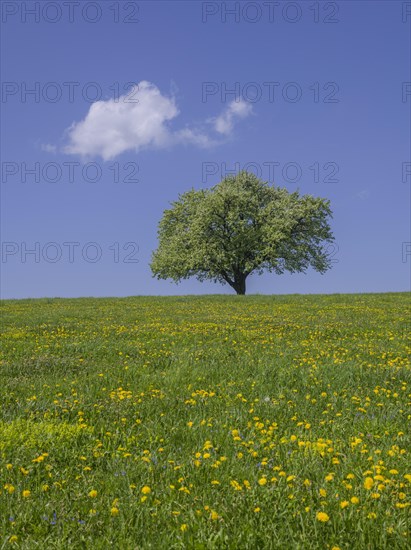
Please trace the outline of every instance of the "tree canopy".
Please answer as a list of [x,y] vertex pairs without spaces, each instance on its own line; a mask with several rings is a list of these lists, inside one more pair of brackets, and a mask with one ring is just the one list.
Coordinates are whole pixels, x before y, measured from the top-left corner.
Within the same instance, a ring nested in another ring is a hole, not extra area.
[[332,213],[327,199],[291,192],[284,188],[272,186],[256,177],[253,173],[242,171],[236,175],[227,177],[210,189],[190,190],[180,195],[163,214],[158,231],[159,244],[157,250],[153,252],[151,267],[154,276],[160,279],[171,279],[176,282],[196,275],[199,281],[208,280],[228,284],[239,294],[245,294],[247,277],[253,273],[261,274],[265,271],[281,274],[285,272],[304,272],[310,267],[323,274],[330,266],[331,262],[327,250],[328,243],[334,240],[329,223]]

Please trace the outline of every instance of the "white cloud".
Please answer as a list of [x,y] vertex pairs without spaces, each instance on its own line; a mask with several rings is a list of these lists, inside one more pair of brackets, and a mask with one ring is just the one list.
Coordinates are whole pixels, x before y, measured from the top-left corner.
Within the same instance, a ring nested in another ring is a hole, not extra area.
[[158,88],[148,82],[142,81],[138,86],[138,93],[134,89],[131,94],[121,96],[116,100],[99,101],[92,104],[84,120],[73,124],[68,130],[69,143],[65,148],[65,152],[85,156],[100,156],[105,160],[109,160],[128,150],[138,151],[146,147],[162,147],[170,145],[170,132],[166,123],[178,115],[178,110],[173,99],[162,96]]
[[186,128],[175,132],[174,136],[175,142],[186,144],[193,144],[202,148],[207,148],[218,143],[207,135],[199,131]]
[[[66,131],[68,143],[62,150],[66,153],[89,157],[101,156],[105,160],[110,160],[126,151],[139,151],[146,148],[163,148],[178,144],[190,144],[203,148],[210,147],[218,142],[200,129],[186,127],[179,130],[172,130],[169,123],[180,114],[174,98],[163,95],[155,85],[146,81],[138,83],[137,89],[115,100],[98,101],[92,104],[86,116],[82,121],[73,123]],[[239,118],[245,118],[251,111],[251,105],[243,102],[232,102],[220,116],[211,120],[214,130],[220,134],[227,136],[232,132],[234,121]],[[53,146],[46,145],[51,151]]]
[[236,119],[240,119],[245,118],[251,114],[252,110],[252,105],[242,100],[240,101],[232,101],[221,115],[213,120],[215,130],[219,133],[225,135],[229,135],[232,133],[234,124]]
[[56,145],[46,144],[42,144],[41,146],[41,150],[42,150],[49,153],[55,153],[57,152],[57,148]]

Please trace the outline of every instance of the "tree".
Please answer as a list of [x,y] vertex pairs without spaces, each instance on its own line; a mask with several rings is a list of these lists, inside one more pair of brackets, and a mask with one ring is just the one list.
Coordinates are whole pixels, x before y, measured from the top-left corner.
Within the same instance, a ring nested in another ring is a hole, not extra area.
[[332,214],[328,200],[307,195],[300,196],[298,192],[289,193],[285,188],[271,186],[257,178],[254,174],[243,171],[234,176],[228,176],[211,189],[191,190],[183,194],[164,213],[158,229],[159,245],[152,257],[151,268],[154,276],[160,279],[170,278],[177,282],[195,275],[200,281],[207,280],[228,284],[239,294],[246,294],[246,278],[252,273],[260,274],[266,271],[281,274],[285,271],[293,272],[305,272],[308,266],[323,274],[331,265],[326,245],[334,240],[328,221]]

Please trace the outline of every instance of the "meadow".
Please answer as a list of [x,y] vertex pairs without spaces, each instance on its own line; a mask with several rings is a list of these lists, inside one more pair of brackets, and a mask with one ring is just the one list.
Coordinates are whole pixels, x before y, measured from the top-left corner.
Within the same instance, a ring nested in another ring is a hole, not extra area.
[[140,297],[127,298],[8,300],[1,303],[2,347],[0,370],[0,548],[43,549],[164,549],[403,549],[411,547],[411,442],[410,295],[406,293],[347,295]]

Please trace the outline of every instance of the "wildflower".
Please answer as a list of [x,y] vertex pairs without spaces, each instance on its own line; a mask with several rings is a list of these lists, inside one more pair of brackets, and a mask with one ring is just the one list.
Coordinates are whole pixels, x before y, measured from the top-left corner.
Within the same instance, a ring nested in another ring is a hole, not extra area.
[[188,525],[187,524],[183,524],[180,526],[180,530],[183,532],[187,531],[188,527]]
[[364,487],[366,490],[370,490],[372,487],[374,483],[374,482],[373,478],[369,477],[366,477],[364,481]]
[[359,498],[354,496],[350,499],[352,504],[358,504],[359,502]]
[[325,489],[321,488],[319,491],[320,496],[322,497],[326,497],[327,493]]
[[261,508],[260,507],[256,507],[254,510],[255,513],[259,513],[261,510]]
[[114,505],[111,509],[111,516],[115,517],[119,515],[119,508],[115,506]]
[[31,494],[31,491],[29,490],[23,490],[22,493],[23,498],[29,498]]
[[17,542],[18,538],[16,535],[12,535],[9,539],[9,543],[13,543]]
[[143,486],[141,490],[141,491],[143,495],[147,495],[151,493],[151,488],[148,486]]
[[262,486],[266,485],[267,483],[267,479],[263,477],[264,478],[260,478],[258,481],[259,485]]
[[232,480],[231,482],[230,480],[230,484],[235,490],[240,491],[242,490],[242,486],[235,480]]
[[213,521],[217,520],[219,517],[218,513],[217,512],[212,510],[210,516]]
[[91,490],[88,494],[89,497],[92,498],[96,498],[98,493],[96,490]]
[[329,519],[330,519],[328,514],[324,512],[318,512],[316,516],[316,519],[319,521],[324,523],[329,521]]
[[13,467],[14,466],[10,463],[9,462],[6,466],[6,469],[10,471]]
[[342,509],[346,508],[349,504],[349,502],[345,500],[341,502],[340,505],[341,509]]

